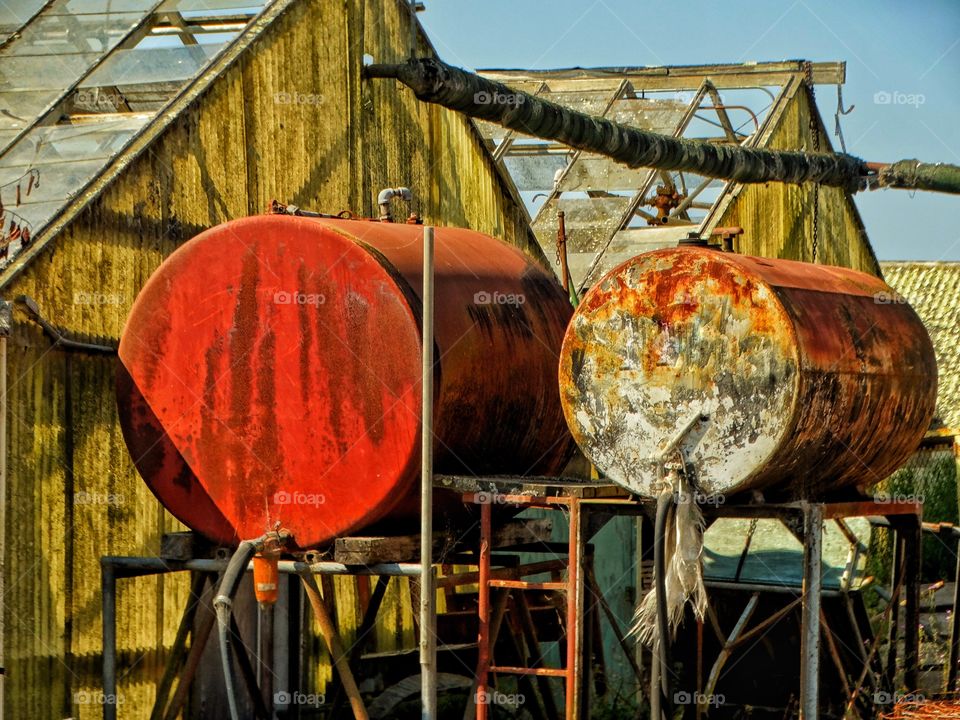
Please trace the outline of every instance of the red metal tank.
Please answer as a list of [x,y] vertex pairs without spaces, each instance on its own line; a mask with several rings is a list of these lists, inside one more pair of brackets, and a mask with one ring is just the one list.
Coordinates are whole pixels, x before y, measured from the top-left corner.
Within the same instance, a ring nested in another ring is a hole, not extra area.
[[[140,474],[164,505],[188,526],[223,544],[258,536],[278,524],[292,532],[297,546],[311,547],[380,520],[418,513],[421,349],[422,227],[376,222],[267,215],[230,222],[205,231],[172,254],[151,277],[134,303],[119,346],[118,403],[124,436]],[[556,382],[556,359],[572,308],[554,277],[511,246],[471,230],[437,227],[435,250],[435,470],[441,473],[534,474],[559,472],[573,448],[562,414]]]
[[884,478],[912,454],[928,427],[935,406],[937,371],[931,340],[915,312],[880,279],[851,269],[750,257],[693,247],[668,249],[642,254],[615,268],[585,295],[565,335],[560,366],[561,396],[567,421],[579,446],[604,474],[638,494],[652,496],[660,493],[659,460],[675,440],[705,495],[729,495],[749,489],[767,489],[786,496],[813,497],[850,485],[866,487]]

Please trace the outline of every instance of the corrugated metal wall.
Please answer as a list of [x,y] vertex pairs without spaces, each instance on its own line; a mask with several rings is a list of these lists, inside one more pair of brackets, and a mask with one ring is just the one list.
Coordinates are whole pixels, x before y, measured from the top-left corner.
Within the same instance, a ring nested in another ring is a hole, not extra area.
[[[325,211],[372,212],[376,192],[384,186],[407,185],[415,189],[422,214],[429,222],[469,226],[495,235],[544,260],[527,227],[525,212],[514,202],[469,122],[445,110],[416,102],[411,93],[389,82],[368,86],[359,78],[363,54],[369,53],[380,63],[407,57],[410,19],[399,0],[304,1],[292,4],[224,74],[142,154],[4,290],[4,296],[31,295],[50,319],[74,334],[117,339],[136,293],[163,258],[196,233],[221,221],[263,211],[271,197]],[[51,351],[47,339],[18,312],[9,354],[10,412],[5,614],[7,713],[10,718],[99,718],[101,626],[99,556],[106,554],[156,554],[161,534],[177,528],[136,475],[122,440],[114,407],[114,359]],[[171,644],[187,592],[184,578],[121,580],[118,601],[122,718],[147,718],[164,652]],[[398,610],[396,601],[386,609],[377,633],[383,648],[411,635],[409,601]],[[352,584],[341,583],[336,593],[341,601],[352,600]],[[346,627],[357,624],[353,613],[341,613]],[[71,439],[74,449],[71,463],[67,451]]]

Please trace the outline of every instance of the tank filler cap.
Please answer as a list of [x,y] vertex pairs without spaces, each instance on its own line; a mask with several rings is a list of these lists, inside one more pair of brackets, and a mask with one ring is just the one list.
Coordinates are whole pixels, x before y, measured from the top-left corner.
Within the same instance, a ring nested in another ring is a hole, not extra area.
[[682,246],[688,246],[707,247],[709,243],[697,232],[689,232],[686,237],[680,239],[678,244]]

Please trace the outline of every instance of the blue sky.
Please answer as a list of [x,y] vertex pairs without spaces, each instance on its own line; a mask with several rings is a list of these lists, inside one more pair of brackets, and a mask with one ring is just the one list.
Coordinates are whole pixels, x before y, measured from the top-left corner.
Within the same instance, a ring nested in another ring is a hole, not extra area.
[[[576,66],[689,64],[797,59],[847,61],[847,81],[843,89],[844,104],[856,108],[842,120],[848,152],[870,161],[890,161],[906,158],[960,164],[960,0],[801,0],[778,2],[751,0],[690,0],[678,3],[641,3],[634,0],[555,0],[548,2],[489,0],[426,0],[426,11],[418,15],[444,61],[468,68],[547,68]],[[879,259],[960,260],[960,196],[885,190],[857,194],[856,201]],[[818,102],[830,133],[837,100],[835,87],[818,86]]]

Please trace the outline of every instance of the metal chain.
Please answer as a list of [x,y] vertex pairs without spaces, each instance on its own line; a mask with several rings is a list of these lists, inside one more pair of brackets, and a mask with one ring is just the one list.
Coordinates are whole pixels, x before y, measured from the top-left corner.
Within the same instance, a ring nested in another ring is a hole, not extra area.
[[[804,65],[805,80],[808,92],[809,104],[809,126],[812,138],[814,152],[819,153],[821,148],[819,125],[817,118],[817,109],[813,76],[813,63],[807,60]],[[812,261],[817,262],[819,239],[819,204],[820,184],[815,182],[813,187],[812,250]]]

